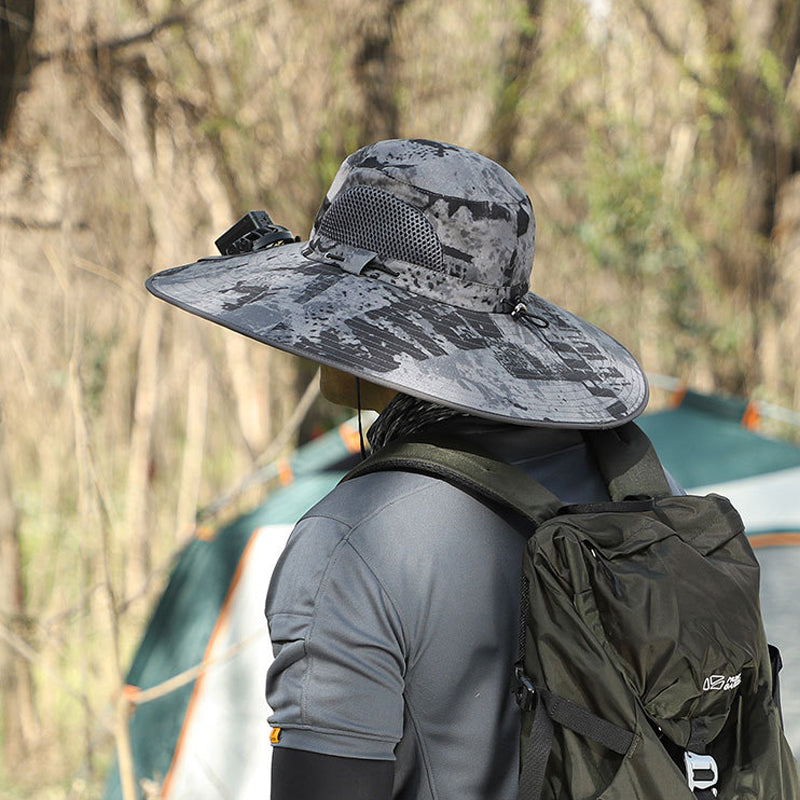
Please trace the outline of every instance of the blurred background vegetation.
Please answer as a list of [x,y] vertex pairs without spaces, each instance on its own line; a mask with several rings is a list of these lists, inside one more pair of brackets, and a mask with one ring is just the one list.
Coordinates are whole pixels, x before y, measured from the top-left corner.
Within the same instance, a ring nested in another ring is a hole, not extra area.
[[[677,376],[694,386],[800,408],[800,7],[796,0],[329,0],[0,0],[0,793],[0,797],[95,797],[113,754],[113,705],[136,642],[177,547],[192,530],[196,511],[264,462],[314,369],[148,298],[142,284],[148,273],[212,253],[214,239],[248,209],[266,208],[275,220],[303,236],[342,157],[364,143],[394,135],[436,138],[479,150],[507,165],[531,194],[538,222],[534,290],[605,327],[631,347],[649,372]],[[232,514],[258,499],[250,492],[228,511]],[[332,419],[333,410],[316,405],[316,419]]]

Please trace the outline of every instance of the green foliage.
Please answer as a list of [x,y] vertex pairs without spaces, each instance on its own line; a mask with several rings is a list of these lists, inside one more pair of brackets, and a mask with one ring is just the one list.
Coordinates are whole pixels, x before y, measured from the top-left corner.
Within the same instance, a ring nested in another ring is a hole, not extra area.
[[200,120],[197,125],[197,132],[199,136],[206,137],[219,138],[223,131],[231,130],[241,133],[241,127],[235,117],[216,116],[210,115]]
[[786,87],[789,77],[786,70],[777,53],[768,49],[763,49],[759,54],[757,64],[758,76],[761,82],[766,88],[772,101],[780,105],[786,101]]
[[633,144],[623,149],[615,146],[607,138],[595,137],[589,146],[587,154],[586,215],[577,227],[576,233],[596,263],[626,278],[656,280],[666,271],[685,272],[687,265],[697,258],[701,245],[699,240],[690,230],[680,204],[681,196],[665,185],[663,162],[636,147],[641,136],[634,130],[627,140]]

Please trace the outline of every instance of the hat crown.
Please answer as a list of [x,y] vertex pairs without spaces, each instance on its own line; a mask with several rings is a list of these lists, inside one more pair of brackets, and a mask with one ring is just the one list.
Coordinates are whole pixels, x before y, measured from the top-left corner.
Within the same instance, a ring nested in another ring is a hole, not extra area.
[[383,140],[358,150],[342,164],[317,215],[311,237],[322,235],[340,243],[377,252],[381,256],[404,261],[472,283],[527,291],[534,251],[535,222],[529,197],[509,172],[490,159],[460,147],[426,140]]

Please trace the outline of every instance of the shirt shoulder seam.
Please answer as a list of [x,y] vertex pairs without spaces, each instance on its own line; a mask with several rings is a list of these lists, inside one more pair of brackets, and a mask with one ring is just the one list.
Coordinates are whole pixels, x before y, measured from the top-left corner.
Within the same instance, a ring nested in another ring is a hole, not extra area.
[[[332,513],[317,513],[312,510],[301,518],[298,523],[313,519],[327,519],[336,522],[349,529],[348,534],[342,538],[347,538],[351,532],[392,506],[417,494],[432,490],[436,484],[426,484],[412,488],[401,494],[389,499],[373,510],[366,516],[353,521],[347,521]],[[448,483],[432,476],[426,476],[439,484]],[[402,472],[400,469],[392,472]]]

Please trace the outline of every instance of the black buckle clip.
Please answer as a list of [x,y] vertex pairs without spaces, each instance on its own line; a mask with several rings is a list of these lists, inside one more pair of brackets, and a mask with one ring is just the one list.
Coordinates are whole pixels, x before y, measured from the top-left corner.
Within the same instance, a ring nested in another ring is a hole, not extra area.
[[266,211],[251,211],[245,215],[215,241],[215,245],[223,256],[233,255],[252,252],[299,241],[299,237],[295,237],[287,228],[274,224]]
[[515,664],[515,680],[516,684],[514,690],[515,700],[522,711],[531,711],[535,709],[537,700],[536,699],[537,695],[536,690],[531,680],[524,671],[524,667],[522,663]]

